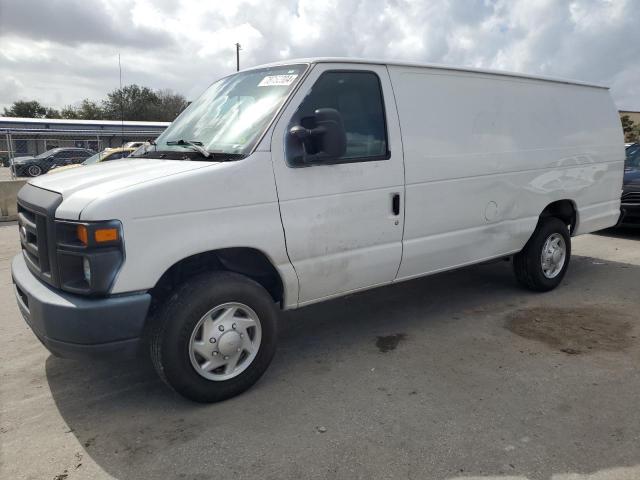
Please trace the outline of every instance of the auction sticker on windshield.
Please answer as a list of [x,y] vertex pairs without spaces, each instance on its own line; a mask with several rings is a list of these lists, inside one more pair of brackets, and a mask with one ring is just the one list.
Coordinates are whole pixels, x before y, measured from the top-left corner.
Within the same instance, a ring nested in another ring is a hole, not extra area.
[[296,74],[290,74],[288,75],[273,75],[267,76],[262,79],[258,85],[259,87],[268,86],[286,86],[291,85],[298,75]]

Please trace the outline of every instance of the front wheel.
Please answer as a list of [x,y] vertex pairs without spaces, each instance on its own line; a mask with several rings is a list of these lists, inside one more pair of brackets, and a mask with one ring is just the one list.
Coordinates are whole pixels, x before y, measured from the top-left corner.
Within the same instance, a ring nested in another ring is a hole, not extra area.
[[35,177],[40,176],[43,172],[42,168],[38,165],[30,165],[27,169],[27,175],[31,177]]
[[549,291],[558,286],[562,280],[568,267],[571,251],[570,235],[566,224],[556,217],[550,217],[541,220],[534,233],[521,252],[515,255],[513,259],[514,272],[517,279],[523,286],[535,291]]
[[179,393],[192,400],[200,402],[216,402],[238,395],[253,385],[264,373],[271,361],[275,352],[277,336],[277,311],[274,301],[263,287],[249,278],[230,272],[216,272],[198,276],[179,287],[173,296],[160,307],[155,319],[155,328],[151,340],[151,356],[157,371],[163,380]]

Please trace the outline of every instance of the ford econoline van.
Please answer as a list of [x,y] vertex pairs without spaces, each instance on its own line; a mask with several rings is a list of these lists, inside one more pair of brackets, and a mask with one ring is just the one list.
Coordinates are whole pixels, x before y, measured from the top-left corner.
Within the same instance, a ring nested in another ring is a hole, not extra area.
[[131,157],[33,179],[18,194],[21,252],[11,263],[18,308],[39,339],[55,355],[123,358],[147,350],[161,377],[180,394],[197,401],[214,402],[239,394],[257,381],[272,360],[276,347],[278,310],[297,308],[355,292],[498,258],[511,257],[516,279],[526,288],[543,292],[558,287],[570,264],[571,237],[614,225],[618,221],[625,152],[618,114],[607,88],[577,82],[491,71],[379,61],[319,57],[256,67],[217,80],[152,143]]

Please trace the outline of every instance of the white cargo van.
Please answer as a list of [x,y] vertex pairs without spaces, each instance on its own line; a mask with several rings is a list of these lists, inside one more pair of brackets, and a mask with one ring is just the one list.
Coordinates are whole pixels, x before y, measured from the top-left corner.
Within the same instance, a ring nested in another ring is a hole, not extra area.
[[275,353],[278,310],[295,308],[358,291],[502,257],[512,257],[516,279],[531,290],[546,291],[558,286],[568,267],[571,252],[570,237],[615,225],[619,216],[625,145],[617,112],[607,88],[575,82],[481,70],[347,59],[310,59],[256,67],[216,81],[174,121],[158,139],[129,158],[34,179],[20,191],[18,201],[22,253],[13,260],[12,271],[19,308],[34,332],[50,351],[61,356],[91,355],[125,357],[147,347],[162,378],[179,393],[198,401],[219,401],[244,391],[261,377]]

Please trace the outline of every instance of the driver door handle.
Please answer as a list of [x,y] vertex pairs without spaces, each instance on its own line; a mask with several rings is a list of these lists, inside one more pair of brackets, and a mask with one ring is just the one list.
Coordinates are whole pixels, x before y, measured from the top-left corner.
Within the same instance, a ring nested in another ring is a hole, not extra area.
[[392,197],[392,209],[393,215],[398,216],[400,213],[400,195],[399,193],[395,193]]

